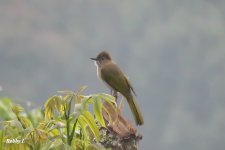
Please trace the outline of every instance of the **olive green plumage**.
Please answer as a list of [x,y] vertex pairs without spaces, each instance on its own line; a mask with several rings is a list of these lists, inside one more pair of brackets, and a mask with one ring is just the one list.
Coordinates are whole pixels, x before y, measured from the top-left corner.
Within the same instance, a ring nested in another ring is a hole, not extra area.
[[137,125],[143,125],[144,123],[143,117],[140,110],[138,105],[135,100],[132,94],[132,92],[135,94],[134,90],[126,76],[124,74],[118,66],[112,61],[111,57],[107,52],[103,51],[96,57],[98,58],[91,58],[91,59],[96,61],[97,68],[97,72],[100,79],[101,78],[111,90],[115,91],[120,93],[126,98],[131,110]]

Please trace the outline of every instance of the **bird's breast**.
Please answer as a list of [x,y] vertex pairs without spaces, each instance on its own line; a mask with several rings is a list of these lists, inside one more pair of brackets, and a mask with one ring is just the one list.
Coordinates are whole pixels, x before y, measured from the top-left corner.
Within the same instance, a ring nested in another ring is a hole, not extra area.
[[101,69],[98,65],[97,68],[97,75],[100,81],[101,80],[105,86],[112,90],[113,90],[113,89],[107,82],[102,79],[101,73]]
[[99,67],[97,65],[97,76],[100,80],[101,78],[101,71]]

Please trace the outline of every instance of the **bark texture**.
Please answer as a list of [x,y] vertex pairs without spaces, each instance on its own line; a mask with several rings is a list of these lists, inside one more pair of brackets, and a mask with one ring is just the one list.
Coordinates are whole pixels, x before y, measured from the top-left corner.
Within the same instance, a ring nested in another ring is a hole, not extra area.
[[100,139],[103,139],[99,142],[106,148],[110,148],[113,150],[137,150],[138,148],[139,141],[142,139],[142,136],[136,132],[138,131],[133,127],[131,123],[123,117],[121,111],[115,111],[112,106],[107,103],[104,104],[105,108],[109,111],[103,111],[103,115],[107,126],[106,128],[101,128],[100,130],[102,138]]

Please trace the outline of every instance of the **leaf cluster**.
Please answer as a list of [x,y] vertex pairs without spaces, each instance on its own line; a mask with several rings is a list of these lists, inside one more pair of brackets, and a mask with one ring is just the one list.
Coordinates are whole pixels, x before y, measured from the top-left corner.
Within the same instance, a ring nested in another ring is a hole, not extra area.
[[[44,110],[35,111],[36,113],[27,112],[19,105],[11,103],[9,99],[0,101],[0,111],[4,114],[3,121],[0,122],[0,149],[8,150],[12,149],[23,150],[56,150],[60,149],[73,150],[94,150],[105,149],[99,142],[101,137],[98,129],[106,127],[106,124],[101,111],[108,112],[102,102],[110,104],[117,112],[115,98],[104,93],[85,96],[81,93],[85,88],[81,88],[78,92],[68,91],[60,91],[58,95],[55,95],[46,100],[44,104]],[[110,119],[108,123],[112,123],[114,119]],[[7,101],[7,103],[3,103],[3,101]]]

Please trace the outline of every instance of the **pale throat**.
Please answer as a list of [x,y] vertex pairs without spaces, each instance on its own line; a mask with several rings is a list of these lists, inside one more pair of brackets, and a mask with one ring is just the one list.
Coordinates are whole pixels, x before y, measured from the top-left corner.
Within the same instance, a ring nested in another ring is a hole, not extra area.
[[99,68],[99,64],[100,66],[99,62],[95,61],[94,63],[97,68],[97,73],[98,79],[99,77],[101,80],[101,76],[99,72],[100,71]]

